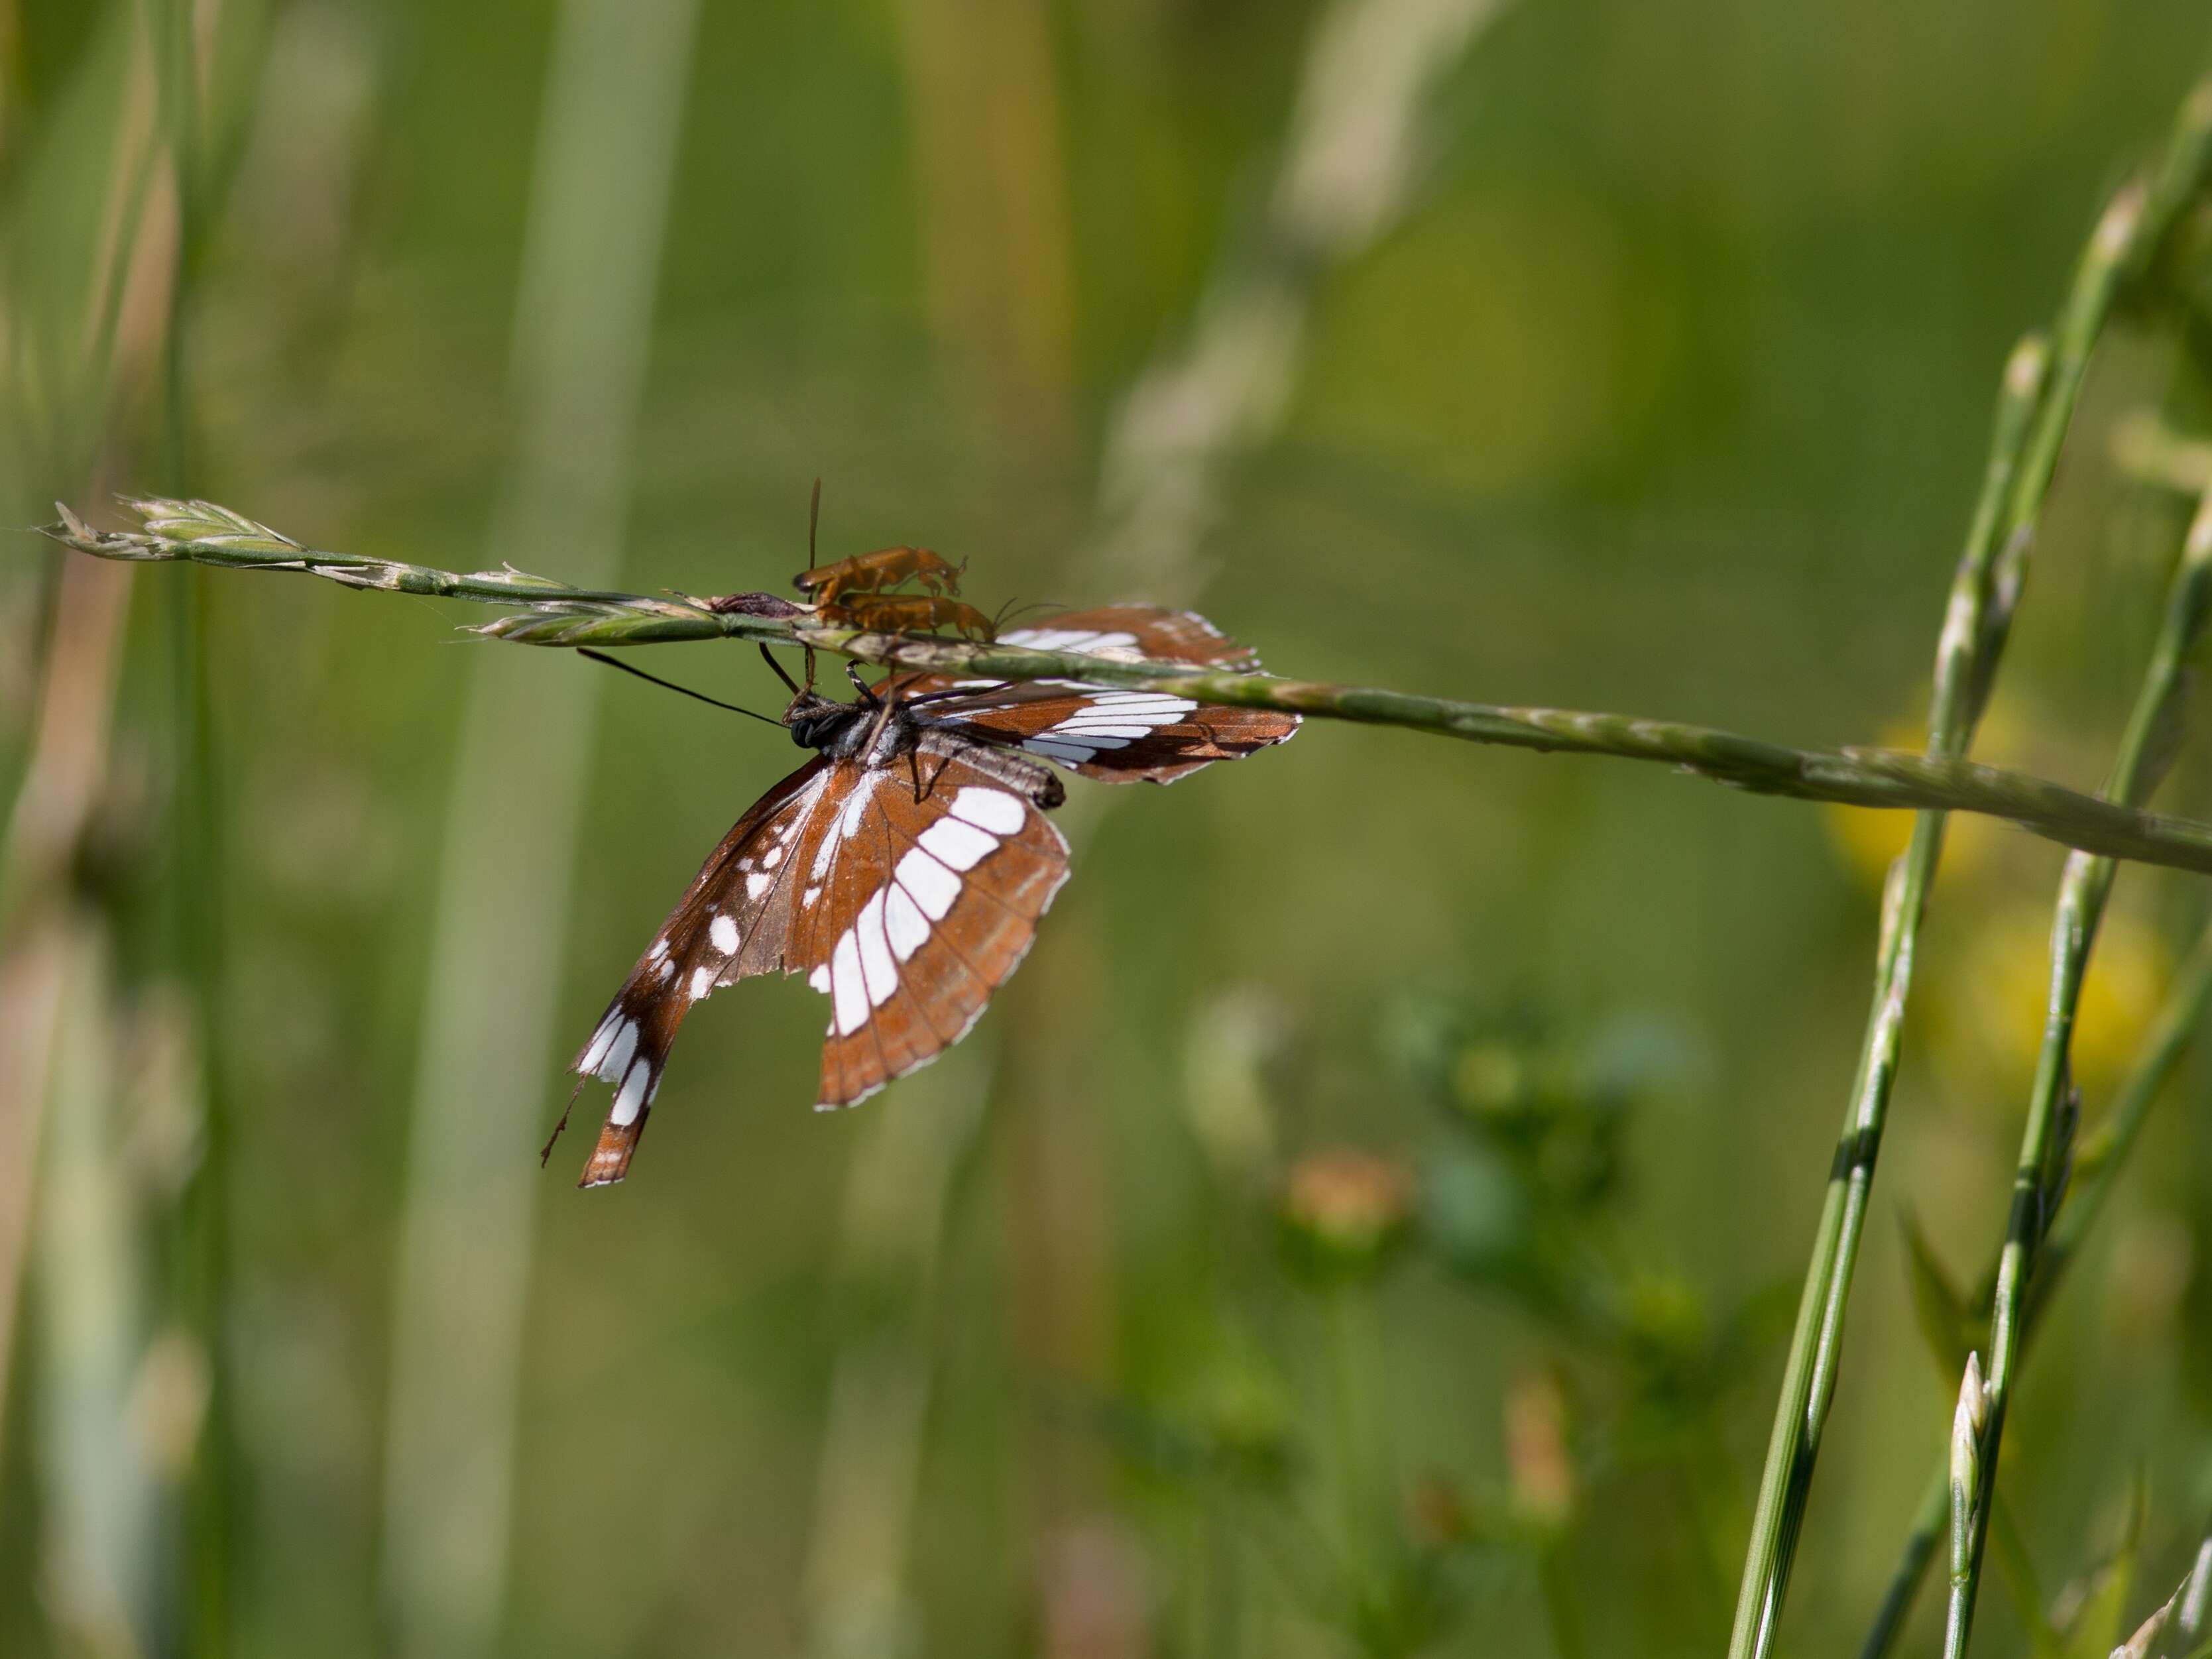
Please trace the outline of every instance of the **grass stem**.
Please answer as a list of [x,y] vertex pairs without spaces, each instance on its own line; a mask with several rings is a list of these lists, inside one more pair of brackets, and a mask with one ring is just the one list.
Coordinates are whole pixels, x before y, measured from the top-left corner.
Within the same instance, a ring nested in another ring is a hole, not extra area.
[[[1421,732],[1492,745],[1652,761],[1753,793],[1876,808],[1970,812],[2004,818],[2070,848],[2212,873],[2212,824],[2142,811],[2042,778],[1970,762],[1950,751],[1918,755],[1856,745],[1826,750],[1795,747],[1692,724],[1607,713],[1479,703],[1256,674],[1194,672],[1184,665],[823,627],[811,620],[715,612],[699,603],[578,588],[511,570],[461,574],[374,558],[310,550],[234,514],[204,503],[155,500],[133,503],[149,522],[147,532],[100,532],[69,514],[43,532],[84,553],[131,561],[185,561],[233,568],[309,571],[356,586],[532,607],[477,631],[538,646],[608,646],[721,638],[811,647],[883,667],[1017,681],[1067,678],[1158,689],[1194,699]],[[2005,598],[1994,548],[1962,568],[1944,635],[1947,696],[1958,711],[1975,706],[1987,659],[1970,645]],[[1925,828],[1905,868],[1932,870],[1942,827]],[[1885,939],[1886,951],[1908,945],[1910,931]],[[1890,963],[1883,982],[1893,986],[1901,961]],[[2021,416],[2008,405],[2000,429]],[[1924,896],[1925,877],[1905,890]]]
[[[1988,466],[1941,633],[1929,730],[1928,764],[1960,768],[2001,657],[2042,512],[2096,343],[2121,301],[2154,264],[2212,169],[2212,82],[2203,82],[2186,99],[2163,158],[2147,178],[2118,191],[2091,234],[2047,348],[2033,337],[2016,349],[2004,375]],[[1732,1632],[1729,1659],[1762,1659],[1772,1650],[1839,1360],[1843,1325],[1896,1069],[1917,934],[1943,840],[1944,817],[1934,809],[1924,812],[1893,874],[1886,902],[1873,1000],[1856,1080],[1837,1148],[1782,1385]]]
[[[2070,1194],[2041,1248],[2027,1310],[2027,1333],[2033,1333],[2109,1198],[2154,1105],[2212,1010],[2212,922],[2208,922],[2177,975],[2117,1092],[2114,1104],[2097,1130],[2080,1142]],[[1940,1468],[1931,1476],[1877,1613],[1860,1650],[1860,1659],[1885,1659],[1891,1651],[1942,1533],[1948,1501],[1947,1477]],[[1996,1270],[1993,1262],[1981,1301],[1986,1304]]]
[[[2067,860],[2054,921],[2045,1026],[2014,1180],[2013,1198],[1992,1304],[1987,1424],[1980,1458],[1980,1488],[1969,1516],[1969,1559],[1953,1585],[1947,1659],[1961,1659],[1970,1635],[2002,1430],[2020,1369],[2031,1279],[2070,1176],[2077,1096],[2071,1083],[2070,1049],[2074,1022],[2092,948],[2118,868],[2112,860],[2077,853]],[[2112,799],[2136,804],[2154,789],[2172,756],[2166,736],[2185,686],[2185,669],[2212,604],[2212,493],[2206,494],[2190,527],[2170,588],[2166,613],[2105,793]]]

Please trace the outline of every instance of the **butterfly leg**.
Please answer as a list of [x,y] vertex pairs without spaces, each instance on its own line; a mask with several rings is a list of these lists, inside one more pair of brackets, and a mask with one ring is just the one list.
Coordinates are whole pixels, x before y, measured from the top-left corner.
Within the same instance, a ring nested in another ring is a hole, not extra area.
[[873,756],[897,705],[889,701],[885,701],[879,705],[879,711],[869,731],[866,742],[858,752],[864,756]]
[[574,1106],[587,1078],[580,1074],[562,1115],[541,1152],[541,1168],[544,1167],[550,1158],[550,1152],[567,1126]]
[[848,659],[845,665],[849,680],[863,701],[872,706],[878,701],[872,688],[862,678],[860,665]]

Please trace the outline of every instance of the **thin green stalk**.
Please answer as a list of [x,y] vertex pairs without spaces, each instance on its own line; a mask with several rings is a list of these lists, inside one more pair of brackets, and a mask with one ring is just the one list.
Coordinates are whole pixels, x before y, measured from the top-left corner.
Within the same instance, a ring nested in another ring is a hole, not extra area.
[[1557,1659],[1584,1659],[1591,1651],[1582,1612],[1586,1587],[1576,1582],[1567,1570],[1563,1546],[1556,1542],[1544,1547],[1539,1555],[1538,1571]]
[[2027,445],[2004,519],[2006,538],[2033,533],[2050,487],[2095,345],[2128,290],[2154,266],[2185,214],[2200,198],[2212,168],[2212,80],[2200,82],[2185,98],[2166,149],[2154,171],[2118,192],[2101,216],[2083,253],[2067,301],[2054,325],[2050,395]]
[[[70,514],[43,532],[82,552],[134,561],[184,560],[230,568],[307,570],[351,586],[533,607],[477,631],[532,645],[599,646],[725,638],[815,648],[881,666],[1016,681],[1060,678],[1152,687],[1200,700],[1419,731],[1494,745],[1654,761],[1749,792],[1868,807],[1993,815],[2072,848],[2212,873],[2212,824],[2140,811],[2045,780],[1958,758],[1955,743],[1927,756],[1857,746],[1827,750],[1796,748],[1691,724],[1595,712],[1485,704],[1255,674],[1192,671],[1190,665],[825,627],[807,613],[787,618],[708,610],[703,602],[581,589],[511,570],[459,574],[396,562],[310,550],[236,514],[206,504],[152,500],[134,504],[149,518],[149,534],[96,532]],[[1944,636],[1939,697],[1948,710],[1971,709],[1986,677],[1977,641],[2005,603],[1989,556],[1962,566]],[[1941,823],[1918,830],[1901,893],[1917,906],[1940,842]],[[1912,930],[1886,927],[1883,986],[1894,989]],[[2009,396],[2000,434],[2025,428],[2024,396]],[[1892,1045],[1874,1075],[1886,1101]],[[1869,1086],[1864,1077],[1854,1097],[1854,1125]],[[1992,463],[1992,480],[2009,479],[2009,466]],[[1876,1000],[1878,1025],[1891,999]]]
[[1370,1406],[1364,1373],[1364,1299],[1370,1292],[1364,1283],[1332,1286],[1322,1299],[1330,1374],[1330,1414],[1344,1528],[1343,1557],[1358,1582],[1371,1584],[1378,1576],[1377,1520],[1381,1504],[1377,1474],[1370,1456]]
[[[230,1650],[233,1508],[228,1376],[224,1338],[228,1276],[228,1182],[229,1088],[224,1054],[226,953],[222,938],[224,849],[212,719],[208,608],[204,583],[197,580],[173,597],[171,641],[178,693],[179,788],[177,854],[181,958],[196,1016],[203,1115],[200,1154],[179,1206],[180,1303],[206,1357],[210,1391],[189,1475],[186,1650],[201,1659],[217,1659]],[[194,9],[186,0],[146,0],[145,20],[155,57],[161,132],[176,207],[176,240],[162,338],[161,467],[171,489],[191,489],[189,338],[194,272],[203,228],[198,188],[199,109]]]
[[[2151,1110],[2212,1009],[2212,922],[2208,922],[2170,989],[2118,1090],[2114,1105],[2097,1132],[2081,1141],[2069,1198],[2040,1249],[2027,1308],[2025,1335],[2032,1335],[2117,1183]],[[1934,1470],[1877,1613],[1860,1650],[1860,1659],[1887,1659],[1942,1533],[1948,1504],[1948,1475],[1941,1466]]]
[[[1961,1659],[1969,1640],[1999,1446],[2021,1361],[2029,1288],[2039,1247],[2048,1236],[2070,1170],[2073,1096],[2069,1060],[2073,1024],[2091,951],[2117,870],[2112,860],[2076,853],[2068,859],[2054,920],[2050,992],[2045,1031],[2023,1133],[1992,1310],[1987,1426],[1981,1437],[1979,1500],[1970,1511],[1966,1571],[1954,1583],[1947,1659]],[[2171,587],[2167,612],[2105,793],[2133,804],[2149,795],[2166,768],[2175,701],[2182,695],[2186,665],[2212,604],[2212,494],[2206,495],[2190,528]]]
[[[2121,300],[2154,262],[2212,170],[2212,82],[2204,82],[2186,99],[2164,158],[2146,183],[2131,184],[2114,198],[2091,235],[2047,351],[2033,338],[2016,349],[2006,373],[1987,471],[1939,641],[1929,744],[1929,762],[1961,766],[2002,653],[2039,519],[2096,343]],[[1731,1638],[1729,1659],[1764,1659],[1772,1650],[1839,1360],[1843,1324],[1896,1068],[1917,934],[1944,834],[1940,811],[1923,815],[1887,892],[1873,1002],[1853,1094],[1835,1154],[1777,1408]]]
[[[1850,1104],[1831,1171],[1770,1438],[1731,1638],[1730,1659],[1751,1659],[1771,1651],[1833,1382],[1843,1318],[1898,1057],[1920,923],[1942,843],[1946,819],[1939,811],[1919,817],[1905,853],[1893,867],[1885,900],[1872,1009]],[[1937,653],[1929,744],[1929,761],[1960,764],[1985,697],[2011,597],[1997,585],[2002,520],[2048,379],[2048,352],[2033,337],[2016,348],[2003,378],[1984,485],[1951,592]]]
[[207,1407],[191,1465],[189,1498],[190,1653],[214,1656],[228,1651],[232,1486],[225,1332],[228,1267],[228,1187],[229,1078],[223,1042],[227,954],[222,934],[225,853],[214,734],[206,599],[196,582],[173,598],[173,656],[179,688],[179,803],[176,846],[180,955],[191,990],[199,1061],[202,1121],[198,1158],[179,1201],[179,1298],[206,1358],[210,1387]]
[[2000,1499],[1994,1504],[1990,1518],[1990,1537],[1997,1549],[2011,1592],[2015,1615],[2028,1635],[2030,1652],[2040,1654],[2057,1647],[2057,1638],[2045,1612],[2045,1601],[2027,1543],[2009,1509]]
[[1894,1570],[1860,1653],[1860,1659],[1883,1659],[1891,1650],[1943,1533],[1951,1500],[1947,1467],[1936,1471],[1914,1517],[1898,1567]]

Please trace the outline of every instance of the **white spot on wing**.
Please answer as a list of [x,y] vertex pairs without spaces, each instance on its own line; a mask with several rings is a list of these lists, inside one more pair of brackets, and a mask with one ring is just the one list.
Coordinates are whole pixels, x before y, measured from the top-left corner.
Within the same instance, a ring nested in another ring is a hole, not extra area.
[[918,844],[954,871],[964,871],[973,867],[998,847],[997,838],[956,817],[947,817],[931,824],[920,836]]
[[962,884],[956,873],[918,846],[903,854],[895,872],[896,881],[928,919],[942,920],[959,896]]
[[1173,724],[1194,711],[1195,704],[1181,702],[1173,706],[1113,704],[1084,708],[1071,715],[1053,729],[1069,730],[1082,726],[1100,724],[1119,726],[1135,725],[1148,728]]
[[781,844],[771,847],[762,860],[763,868],[771,871],[775,870],[781,863],[783,858],[785,850]]
[[818,993],[829,994],[831,989],[830,970],[827,963],[814,968],[808,975],[807,983]]
[[1024,747],[1047,758],[1068,763],[1079,763],[1091,760],[1097,751],[1095,748],[1085,744],[1044,738],[1032,738],[1024,743]]
[[755,872],[747,875],[745,878],[746,891],[749,899],[757,900],[773,884],[773,877],[763,873]]
[[578,1063],[578,1071],[584,1075],[597,1074],[599,1066],[614,1042],[618,1030],[629,1023],[618,1009],[609,1012],[595,1032],[584,1054]]
[[1131,633],[1042,629],[1017,630],[999,635],[999,643],[1042,651],[1063,651],[1139,659],[1142,653],[1136,649],[1136,636]]
[[635,1121],[646,1101],[652,1068],[648,1060],[640,1056],[629,1068],[615,1098],[611,1115],[611,1120],[617,1126],[626,1126]]
[[629,1064],[637,1045],[638,1027],[635,1021],[625,1018],[616,1030],[611,1044],[603,1060],[594,1070],[603,1079],[612,1082],[620,1079]]
[[809,874],[810,881],[818,884],[823,881],[842,842],[856,833],[878,782],[879,774],[871,771],[864,773],[819,842]]
[[859,1030],[869,1016],[870,1006],[860,966],[859,947],[853,933],[849,929],[836,943],[830,965],[835,1013],[834,1028],[838,1035],[848,1035]]
[[691,1000],[695,1001],[703,999],[713,988],[715,975],[712,968],[702,967],[694,970],[690,979],[689,994]]
[[896,990],[898,981],[896,968],[888,945],[884,929],[884,893],[878,890],[862,908],[852,930],[857,936],[860,963],[869,1000],[873,1006],[881,1006]]
[[1077,739],[1097,748],[1119,748],[1158,727],[1174,724],[1197,709],[1192,700],[1158,693],[1117,693],[1101,691],[1091,694],[1088,704],[1040,736]]
[[737,926],[730,915],[718,914],[714,918],[709,928],[710,939],[714,947],[725,955],[734,955],[738,949],[740,939]]
[[817,901],[822,890],[821,885],[810,885],[805,890],[802,897],[802,906],[810,908]]
[[886,935],[893,954],[902,963],[910,958],[930,937],[929,921],[902,886],[894,885],[888,889],[885,899]]
[[648,959],[657,961],[665,957],[668,951],[668,942],[665,937],[659,937],[655,939],[647,954]]
[[836,829],[839,838],[848,838],[856,832],[873,793],[875,782],[872,777],[864,777],[862,783],[856,787],[839,814]]
[[1001,838],[1019,831],[1026,817],[1021,799],[1006,791],[970,785],[959,790],[951,801],[951,812],[957,817]]

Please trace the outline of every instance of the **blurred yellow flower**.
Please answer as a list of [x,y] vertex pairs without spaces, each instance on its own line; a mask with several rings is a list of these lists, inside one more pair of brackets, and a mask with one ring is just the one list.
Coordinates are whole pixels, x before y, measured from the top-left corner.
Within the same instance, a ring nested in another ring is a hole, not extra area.
[[[2073,1076],[2084,1091],[2094,1095],[2116,1083],[2130,1064],[2159,1003],[2172,967],[2168,946],[2148,925],[2123,913],[2111,913],[2103,921],[2080,997],[2072,1042]],[[2005,1079],[2016,1085],[2032,1073],[2041,1044],[2049,992],[2050,949],[2048,914],[2021,908],[1990,921],[1980,932],[1963,981],[1965,1024]]]

